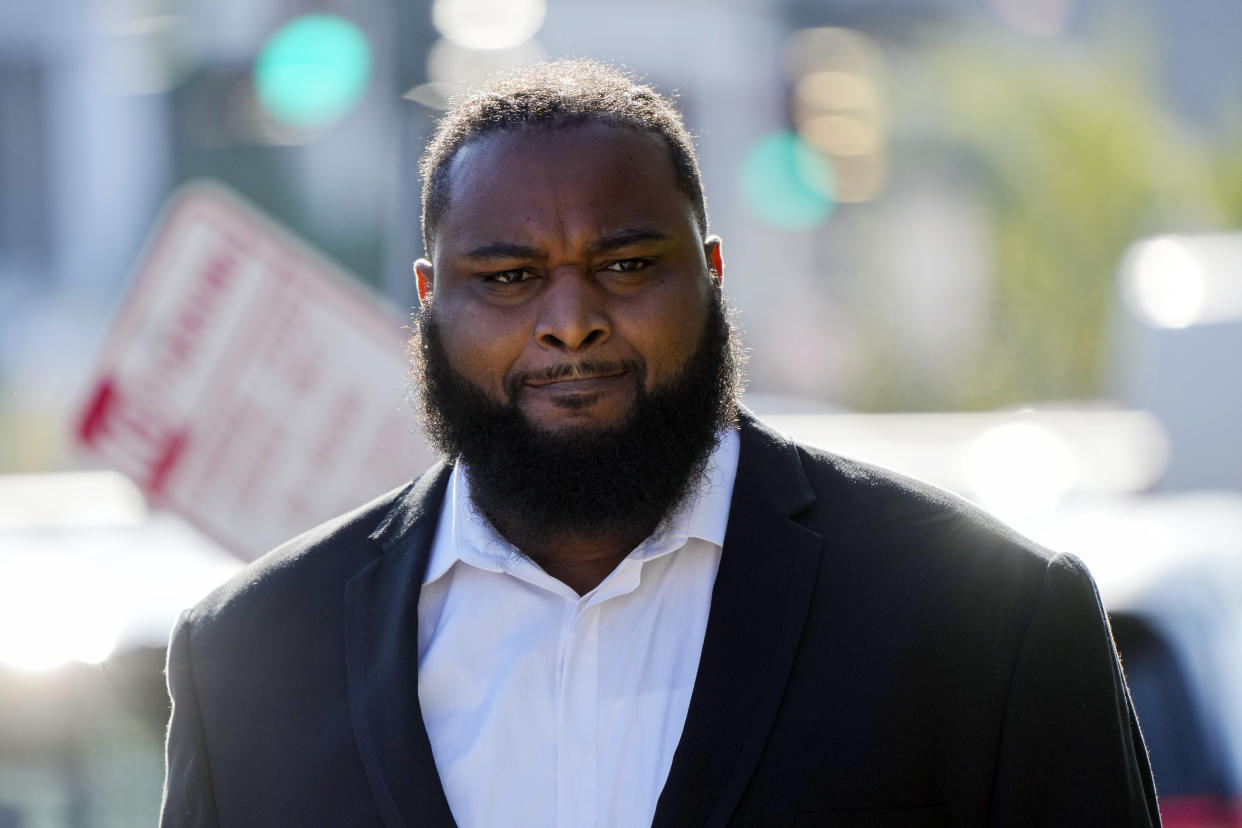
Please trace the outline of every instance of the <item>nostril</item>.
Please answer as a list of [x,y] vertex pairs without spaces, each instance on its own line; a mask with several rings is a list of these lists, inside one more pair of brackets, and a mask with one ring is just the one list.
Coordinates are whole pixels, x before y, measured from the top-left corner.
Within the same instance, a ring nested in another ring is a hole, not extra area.
[[607,329],[603,326],[591,328],[581,335],[576,332],[567,332],[555,333],[545,330],[537,335],[537,341],[545,347],[565,350],[571,352],[577,352],[584,348],[600,343],[607,338]]

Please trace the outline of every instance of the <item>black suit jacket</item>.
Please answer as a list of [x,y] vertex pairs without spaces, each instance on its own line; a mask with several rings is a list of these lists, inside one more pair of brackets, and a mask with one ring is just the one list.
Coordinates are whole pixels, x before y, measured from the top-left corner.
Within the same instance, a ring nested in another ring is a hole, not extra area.
[[[798,446],[746,416],[743,423],[738,474],[700,664],[682,736],[655,815],[654,825],[1047,826],[1142,826],[1158,824],[1154,788],[1137,721],[1094,585],[1077,559],[1050,554],[944,492],[863,464]],[[168,738],[163,825],[444,826],[453,824],[418,707],[416,603],[449,474],[441,464],[408,486],[300,537],[264,557],[182,616],[173,633],[167,670],[173,709]]]

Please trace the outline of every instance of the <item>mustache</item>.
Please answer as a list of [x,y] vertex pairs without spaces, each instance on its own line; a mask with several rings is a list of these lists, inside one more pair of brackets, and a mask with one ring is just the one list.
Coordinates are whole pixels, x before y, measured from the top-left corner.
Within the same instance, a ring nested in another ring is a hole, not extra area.
[[504,383],[506,394],[512,401],[528,382],[545,383],[569,379],[630,373],[635,376],[640,385],[645,381],[645,364],[639,360],[619,360],[609,361],[588,359],[560,363],[537,370],[520,372],[507,376]]

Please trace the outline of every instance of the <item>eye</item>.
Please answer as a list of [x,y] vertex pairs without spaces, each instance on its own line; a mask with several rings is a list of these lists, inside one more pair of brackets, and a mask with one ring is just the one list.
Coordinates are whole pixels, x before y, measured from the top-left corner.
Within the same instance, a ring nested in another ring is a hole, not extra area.
[[605,266],[605,270],[622,273],[633,273],[644,269],[648,267],[653,263],[647,259],[632,258],[634,259],[624,259],[613,262]]
[[512,269],[489,274],[482,277],[487,281],[502,284],[515,284],[523,282],[533,278],[533,274],[526,270],[520,269]]

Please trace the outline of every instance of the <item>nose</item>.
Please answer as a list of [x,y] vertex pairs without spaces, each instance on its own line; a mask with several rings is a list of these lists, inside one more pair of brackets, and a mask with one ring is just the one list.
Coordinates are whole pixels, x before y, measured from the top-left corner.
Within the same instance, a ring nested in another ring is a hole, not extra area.
[[611,325],[606,308],[606,297],[602,288],[581,272],[562,271],[552,273],[543,292],[540,313],[535,332],[536,341],[544,347],[576,354],[588,346],[604,343],[611,333]]

